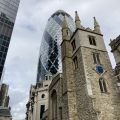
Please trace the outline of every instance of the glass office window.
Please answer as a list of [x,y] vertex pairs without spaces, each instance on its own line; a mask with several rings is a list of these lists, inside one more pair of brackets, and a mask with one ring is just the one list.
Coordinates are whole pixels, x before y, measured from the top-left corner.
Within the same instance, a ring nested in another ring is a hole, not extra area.
[[5,60],[7,55],[8,47],[9,49],[9,44],[11,37],[15,21],[17,12],[18,10],[18,8],[20,0],[0,0],[0,69],[1,67],[0,72],[0,78],[1,80],[2,73],[4,66]]

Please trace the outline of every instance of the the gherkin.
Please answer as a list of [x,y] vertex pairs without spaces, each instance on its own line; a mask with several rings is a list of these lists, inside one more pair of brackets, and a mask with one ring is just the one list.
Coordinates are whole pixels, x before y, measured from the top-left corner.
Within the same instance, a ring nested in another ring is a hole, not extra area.
[[59,10],[53,14],[48,20],[47,26],[46,26],[41,43],[39,59],[38,65],[37,78],[37,82],[38,82],[45,79],[45,74],[46,76],[47,72],[51,72],[52,75],[56,74],[58,72],[62,72],[61,55],[61,49],[60,45],[62,41],[62,31],[61,31],[63,23],[64,16],[66,16],[66,18],[69,28],[71,32],[72,33],[73,33],[75,29],[75,25],[73,20],[71,16],[62,10]]

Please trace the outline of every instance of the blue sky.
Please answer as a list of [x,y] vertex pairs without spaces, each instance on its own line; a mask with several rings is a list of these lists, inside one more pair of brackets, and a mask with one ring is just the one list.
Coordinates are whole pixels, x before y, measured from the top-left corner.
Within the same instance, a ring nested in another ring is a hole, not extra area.
[[74,18],[74,11],[76,11],[77,10],[82,22],[82,26],[93,28],[93,17],[96,16],[97,20],[98,20],[101,27],[101,30],[104,36],[105,43],[111,59],[113,67],[115,66],[115,62],[113,56],[110,52],[110,48],[108,45],[110,41],[110,38],[115,39],[120,33],[119,27],[120,23],[120,9],[119,4],[120,6],[120,1],[118,0],[22,0],[20,4],[15,26],[12,37],[9,50],[7,57],[5,68],[4,82],[8,84],[9,84],[9,94],[11,98],[10,104],[12,108],[12,110],[13,120],[22,120],[25,118],[26,106],[25,106],[27,102],[29,93],[30,86],[31,84],[35,84],[36,80],[37,67],[40,45],[41,41],[43,32],[45,28],[47,21],[51,14],[52,14],[59,9],[62,9],[67,12]]

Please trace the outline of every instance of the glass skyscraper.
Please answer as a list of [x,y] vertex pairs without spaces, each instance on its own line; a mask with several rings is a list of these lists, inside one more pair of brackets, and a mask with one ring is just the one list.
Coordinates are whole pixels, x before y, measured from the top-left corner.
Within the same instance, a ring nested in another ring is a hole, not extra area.
[[0,81],[1,79],[4,66],[7,53],[11,37],[14,25],[17,12],[20,0],[0,0]]
[[45,30],[43,36],[41,43],[39,59],[37,75],[37,82],[38,82],[45,79],[45,75],[49,72],[53,75],[57,73],[58,72],[62,72],[61,53],[61,45],[60,47],[62,40],[62,28],[64,16],[66,16],[66,19],[68,23],[69,28],[71,32],[72,33],[73,33],[75,29],[75,25],[73,20],[71,16],[69,14],[62,10],[59,10],[53,14],[48,20],[48,22]]

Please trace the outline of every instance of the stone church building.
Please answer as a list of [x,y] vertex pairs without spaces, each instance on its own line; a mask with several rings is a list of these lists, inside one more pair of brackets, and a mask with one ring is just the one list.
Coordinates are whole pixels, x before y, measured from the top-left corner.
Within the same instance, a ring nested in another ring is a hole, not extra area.
[[[62,31],[63,40],[61,45],[63,73],[59,74],[55,77],[53,79],[52,83],[50,84],[49,91],[49,101],[48,116],[48,120],[120,120],[120,92],[118,88],[120,87],[118,81],[114,75],[109,57],[104,42],[103,36],[101,32],[100,27],[95,17],[94,18],[94,31],[89,28],[84,28],[81,24],[81,23],[80,19],[76,11],[75,23],[76,25],[76,31],[72,34],[74,35],[70,36],[69,30],[66,19],[65,17],[63,26]],[[117,62],[116,71],[120,74],[119,64],[120,62],[120,44],[119,44],[117,56],[115,53],[115,49],[113,47],[112,50],[115,55],[116,61]]]
[[[116,61],[116,66],[115,71],[113,71],[109,57],[104,42],[103,35],[100,29],[100,26],[94,16],[94,30],[82,26],[80,19],[76,11],[75,20],[76,28],[75,32],[74,32],[71,37],[67,22],[66,17],[64,17],[64,21],[62,29],[62,39],[61,48],[63,72],[59,73],[54,76],[52,81],[47,89],[48,95],[47,93],[48,98],[47,111],[43,113],[43,117],[38,120],[120,120],[120,37],[116,38],[115,40],[111,41],[110,45]],[[30,118],[29,120],[37,120],[39,119],[34,119]]]
[[37,85],[31,85],[29,96],[29,99],[27,104],[26,105],[27,110],[26,115],[26,120],[41,120],[43,116],[43,114],[48,108],[49,94],[48,95],[49,86],[52,80],[52,77],[50,73],[49,73],[45,76],[45,80],[41,81],[42,82],[35,84]]
[[117,37],[117,38],[111,41],[110,45],[112,49],[111,52],[113,52],[114,58],[115,56],[116,66],[114,72],[115,72],[115,76],[117,80],[117,85],[119,92],[120,90],[120,36]]

